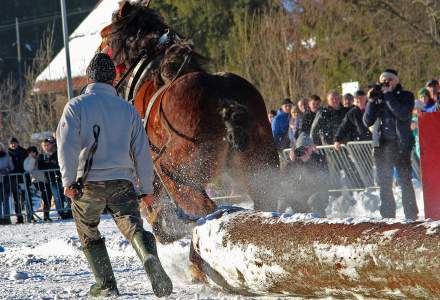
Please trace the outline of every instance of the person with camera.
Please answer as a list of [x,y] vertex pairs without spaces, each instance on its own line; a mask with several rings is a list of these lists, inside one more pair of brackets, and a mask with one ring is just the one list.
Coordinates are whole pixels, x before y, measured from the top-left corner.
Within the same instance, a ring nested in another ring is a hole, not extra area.
[[418,210],[414,191],[411,179],[411,154],[414,144],[414,137],[411,131],[411,119],[414,106],[414,96],[411,92],[404,90],[400,83],[397,71],[391,69],[387,69],[380,75],[379,83],[372,85],[368,93],[368,101],[363,118],[364,124],[368,127],[373,126],[373,138],[374,156],[377,173],[378,184],[380,187],[380,195],[381,203],[380,212],[382,217],[387,218],[396,218],[396,206],[392,188],[393,180],[393,169],[396,168],[400,181],[402,191],[402,202],[406,219],[416,220],[418,216]]
[[289,156],[290,160],[283,171],[289,185],[287,188],[295,192],[290,199],[286,199],[285,203],[280,208],[281,212],[288,207],[291,207],[294,212],[309,213],[307,212],[319,213],[322,218],[326,216],[325,210],[329,203],[328,184],[328,170],[322,162],[326,158],[319,154],[316,147],[308,134],[301,133],[296,142],[295,147],[291,149]]
[[[172,294],[172,282],[164,270],[158,257],[155,238],[152,233],[144,230],[139,208],[138,198],[147,203],[152,203],[153,181],[153,168],[151,156],[148,151],[149,145],[145,129],[138,113],[130,103],[119,97],[112,83],[115,79],[116,73],[114,64],[108,54],[98,53],[92,59],[87,69],[88,84],[84,94],[70,100],[66,105],[57,129],[58,154],[65,194],[72,199],[72,210],[79,237],[84,253],[95,276],[96,282],[90,289],[90,296],[115,296],[119,294],[116,281],[104,241],[98,229],[101,215],[105,209],[110,213],[124,237],[130,241],[142,263],[151,283],[153,291],[158,298]],[[139,197],[134,189],[139,186]]]

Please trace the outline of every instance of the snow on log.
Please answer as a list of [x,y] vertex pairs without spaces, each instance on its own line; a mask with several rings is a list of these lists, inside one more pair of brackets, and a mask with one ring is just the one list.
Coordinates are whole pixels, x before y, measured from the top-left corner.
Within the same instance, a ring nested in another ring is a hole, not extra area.
[[193,232],[193,245],[190,257],[193,264],[193,275],[209,283],[240,294],[251,295],[283,295],[317,297],[329,296],[350,297],[357,295],[380,298],[399,299],[406,297],[413,299],[432,299],[440,297],[440,222],[395,223],[368,219],[356,219],[334,220],[317,218],[312,215],[298,214],[292,215],[256,212],[247,210],[233,211],[220,210],[200,222]]

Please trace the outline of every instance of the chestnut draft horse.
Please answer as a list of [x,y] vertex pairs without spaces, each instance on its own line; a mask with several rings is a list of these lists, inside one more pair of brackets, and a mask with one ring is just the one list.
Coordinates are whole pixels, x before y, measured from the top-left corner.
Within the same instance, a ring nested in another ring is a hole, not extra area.
[[[112,24],[104,29],[107,33],[105,41],[116,65],[136,66],[127,85],[129,90],[127,97],[132,97],[136,108],[146,123],[146,128],[150,143],[150,149],[155,167],[155,202],[153,206],[157,216],[161,214],[163,197],[167,192],[179,210],[187,216],[204,216],[213,212],[217,205],[210,199],[205,190],[206,185],[223,172],[228,172],[236,182],[241,183],[252,199],[256,210],[274,210],[277,206],[270,197],[269,187],[274,173],[279,169],[279,158],[274,143],[265,105],[262,96],[248,81],[232,73],[210,74],[204,71],[201,66],[204,58],[193,50],[191,45],[170,30],[161,17],[153,10],[139,3],[132,4],[128,1],[123,1],[119,10],[115,12],[112,18]],[[153,229],[162,241],[174,241],[177,237],[164,232],[164,227],[171,224],[160,224],[159,218],[153,218]],[[141,77],[137,69],[142,63],[144,70]],[[144,58],[139,62],[139,56]],[[134,83],[134,77],[139,77]]]

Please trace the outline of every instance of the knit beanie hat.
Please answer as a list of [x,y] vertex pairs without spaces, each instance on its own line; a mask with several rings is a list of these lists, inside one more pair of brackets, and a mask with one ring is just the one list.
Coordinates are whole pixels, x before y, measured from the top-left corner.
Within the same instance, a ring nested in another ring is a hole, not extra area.
[[106,82],[114,80],[116,76],[116,72],[114,64],[110,57],[104,53],[97,53],[92,59],[89,64],[86,71],[88,77],[96,82]]
[[281,102],[281,105],[287,105],[285,104],[290,105],[294,103],[289,99],[289,98],[285,98],[287,99],[283,99]]

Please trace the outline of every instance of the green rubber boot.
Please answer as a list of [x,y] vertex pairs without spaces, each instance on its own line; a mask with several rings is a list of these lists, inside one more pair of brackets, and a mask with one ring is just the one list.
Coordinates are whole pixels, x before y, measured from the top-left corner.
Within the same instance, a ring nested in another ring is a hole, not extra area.
[[95,278],[96,283],[92,285],[90,289],[89,294],[94,297],[103,297],[118,296],[119,294],[115,278],[113,272],[110,260],[106,248],[105,243],[105,239],[104,238],[92,242],[83,249],[84,253],[88,261]]
[[157,255],[157,251],[155,238],[153,234],[145,231],[141,231],[134,234],[132,241],[132,245],[141,261],[148,276],[150,280],[154,294],[158,297],[162,297],[169,296],[172,292],[173,287],[172,283],[170,279],[164,270]]

